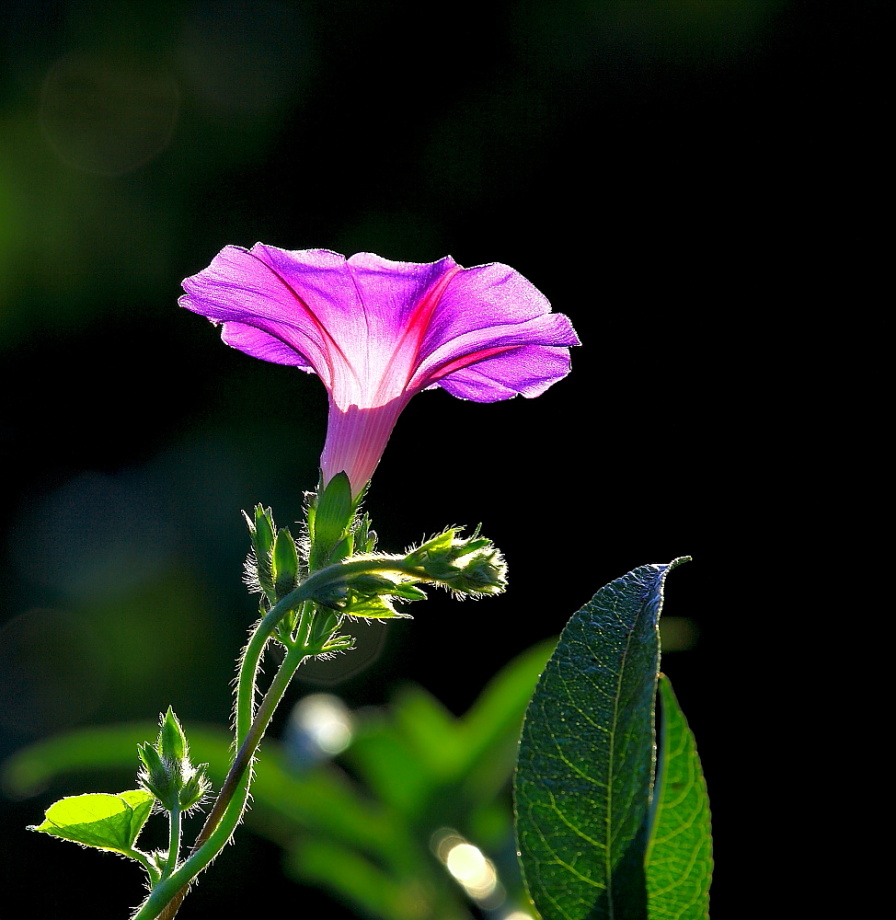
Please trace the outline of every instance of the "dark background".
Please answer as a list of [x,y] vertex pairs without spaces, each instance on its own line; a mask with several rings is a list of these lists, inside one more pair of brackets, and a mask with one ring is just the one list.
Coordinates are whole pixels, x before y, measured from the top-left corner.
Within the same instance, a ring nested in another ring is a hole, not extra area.
[[[529,277],[578,328],[572,374],[539,399],[478,406],[435,391],[418,396],[403,413],[366,503],[386,550],[396,550],[451,523],[481,524],[509,559],[511,590],[502,598],[460,605],[436,596],[410,620],[388,626],[373,666],[342,678],[348,657],[321,678],[352,706],[386,703],[396,681],[417,680],[461,714],[499,667],[537,639],[554,635],[599,586],[641,564],[693,556],[668,582],[666,613],[695,623],[697,643],[663,659],[700,744],[713,804],[717,862],[713,917],[750,915],[761,901],[740,853],[750,833],[783,815],[755,792],[767,765],[749,747],[778,710],[782,648],[793,626],[754,573],[800,536],[799,508],[811,503],[801,444],[819,436],[813,367],[820,333],[835,332],[841,357],[852,351],[837,292],[844,263],[869,230],[856,216],[869,193],[859,161],[873,171],[883,66],[876,6],[851,6],[848,20],[785,0],[563,0],[429,6],[400,2],[32,2],[3,5],[0,130],[0,445],[6,488],[0,507],[0,755],[67,728],[150,717],[171,703],[185,722],[227,723],[233,662],[255,610],[239,579],[247,539],[239,512],[262,500],[282,523],[297,519],[324,440],[325,396],[318,380],[226,349],[209,323],[176,307],[181,278],[201,270],[225,243],[375,252],[392,259],[430,261],[450,253],[463,265],[503,261]],[[138,898],[131,866],[24,833],[54,797],[2,802],[6,903],[39,891],[29,917],[120,916]],[[190,917],[236,905],[241,886],[277,854],[245,832],[221,869],[191,896]],[[285,880],[266,889],[274,905],[282,890],[303,903]]]

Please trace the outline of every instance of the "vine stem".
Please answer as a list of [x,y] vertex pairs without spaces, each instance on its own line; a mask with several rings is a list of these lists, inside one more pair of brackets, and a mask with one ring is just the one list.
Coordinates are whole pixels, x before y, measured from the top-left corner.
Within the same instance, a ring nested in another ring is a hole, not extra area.
[[224,784],[189,857],[170,875],[159,883],[135,915],[132,920],[169,920],[175,916],[192,880],[211,863],[228,842],[241,819],[247,802],[254,756],[262,737],[296,670],[307,655],[307,650],[298,644],[288,652],[258,710],[250,728],[235,758]]
[[[235,706],[235,735],[237,750],[229,772],[188,858],[156,886],[130,920],[173,920],[194,878],[209,865],[226,845],[242,818],[248,799],[252,773],[251,767],[258,747],[273,715],[296,671],[304,659],[321,652],[329,636],[313,640],[308,629],[306,603],[323,589],[342,582],[349,576],[376,571],[395,571],[423,580],[433,580],[420,570],[409,567],[400,556],[358,559],[329,566],[311,575],[299,586],[270,609],[254,630],[243,654],[239,672]],[[299,632],[306,636],[289,649],[258,709],[253,713],[260,662],[267,643],[285,614],[302,606]]]
[[163,875],[169,876],[176,868],[180,849],[182,829],[182,812],[179,806],[175,806],[169,812],[169,848]]

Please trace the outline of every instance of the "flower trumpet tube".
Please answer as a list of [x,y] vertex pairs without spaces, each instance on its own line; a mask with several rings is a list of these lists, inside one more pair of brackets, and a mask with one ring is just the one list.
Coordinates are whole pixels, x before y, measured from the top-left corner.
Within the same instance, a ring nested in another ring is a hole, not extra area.
[[439,386],[458,398],[482,402],[500,401],[517,395],[536,397],[569,372],[569,347],[580,343],[568,317],[551,312],[549,300],[518,272],[499,262],[465,269],[448,257],[432,263],[395,262],[366,252],[347,257],[327,250],[288,251],[258,243],[250,249],[226,246],[206,269],[186,279],[180,305],[222,326],[222,341],[255,357],[318,374],[328,391],[329,405],[327,435],[321,459],[322,486],[343,470],[349,479],[353,497],[360,495],[375,470],[400,413],[411,398],[422,390]]

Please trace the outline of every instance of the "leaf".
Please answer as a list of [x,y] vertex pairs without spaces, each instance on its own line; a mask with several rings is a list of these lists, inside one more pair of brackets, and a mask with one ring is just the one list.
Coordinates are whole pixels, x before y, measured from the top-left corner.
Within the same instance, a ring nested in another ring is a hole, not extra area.
[[667,677],[661,675],[659,685],[662,718],[657,773],[653,805],[654,813],[646,863],[650,920],[706,920],[709,916],[709,892],[712,870],[712,849],[709,800],[695,741]]
[[367,595],[353,598],[340,611],[343,615],[356,618],[381,620],[393,618],[411,618],[409,614],[395,608],[388,596],[378,595]]
[[130,790],[117,795],[105,794],[89,794],[64,798],[56,802],[46,810],[44,823],[29,829],[72,841],[87,846],[131,856],[136,840],[151,812],[155,799],[152,794],[143,790]]
[[531,898],[545,920],[647,920],[647,901],[644,863],[654,762],[654,712],[659,659],[658,622],[665,576],[684,559],[665,565],[642,566],[603,588],[569,621],[532,697],[523,727],[515,785],[516,830],[522,870]]

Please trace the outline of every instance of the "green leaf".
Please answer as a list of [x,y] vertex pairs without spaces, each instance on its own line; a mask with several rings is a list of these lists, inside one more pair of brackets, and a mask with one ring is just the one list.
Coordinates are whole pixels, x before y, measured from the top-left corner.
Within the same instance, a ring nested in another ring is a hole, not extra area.
[[89,794],[64,798],[56,802],[46,811],[44,823],[29,829],[72,841],[87,846],[120,853],[129,856],[133,853],[136,840],[152,809],[155,799],[152,794],[143,790],[130,790],[117,795],[105,794]]
[[604,587],[572,617],[543,673],[528,708],[521,739],[515,786],[516,827],[522,870],[532,900],[545,920],[646,920],[648,915],[644,864],[654,764],[654,712],[659,660],[658,623],[665,577],[682,559],[669,564],[643,566]]
[[387,596],[373,595],[354,597],[340,612],[346,616],[359,618],[380,620],[392,618],[410,618],[410,615],[395,608]]
[[659,686],[662,717],[657,772],[653,807],[654,813],[646,862],[650,920],[706,920],[709,916],[709,892],[712,870],[712,849],[709,800],[695,741],[667,677],[661,674]]

